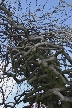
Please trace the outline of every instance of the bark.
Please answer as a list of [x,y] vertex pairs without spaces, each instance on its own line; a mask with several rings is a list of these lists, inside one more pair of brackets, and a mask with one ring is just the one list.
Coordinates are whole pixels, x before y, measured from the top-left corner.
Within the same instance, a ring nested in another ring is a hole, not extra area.
[[67,102],[72,102],[72,97],[63,96],[59,91],[61,91],[65,89],[63,88],[59,89],[61,88],[56,89],[55,87],[55,89],[51,89],[50,92],[52,92],[54,94],[59,96],[62,101]]

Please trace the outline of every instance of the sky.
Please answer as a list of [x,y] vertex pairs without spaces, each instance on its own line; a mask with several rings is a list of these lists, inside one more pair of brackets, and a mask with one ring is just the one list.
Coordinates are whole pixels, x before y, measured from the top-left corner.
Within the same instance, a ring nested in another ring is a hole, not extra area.
[[[10,94],[7,100],[7,102],[11,100],[12,101],[13,101],[13,97],[14,97],[17,91],[17,87],[18,87],[15,81],[11,78],[7,80],[5,77],[4,81],[1,82],[0,86],[3,86],[4,89],[6,89],[6,93],[5,96],[7,97],[10,91],[8,90],[12,89],[12,94]],[[38,8],[36,7],[41,7],[46,3],[44,2],[48,0],[45,0],[37,0],[37,6],[36,5],[36,0],[31,0],[27,0],[27,3],[25,2],[26,0],[21,0],[22,5],[21,3],[22,6],[22,12],[26,13],[26,7],[28,7],[30,3],[30,11],[33,12],[35,12],[33,11],[37,9]],[[43,12],[47,11],[51,11],[52,10],[52,6],[54,6],[58,5],[59,1],[60,0],[49,0],[48,1],[46,5],[43,11]],[[21,88],[19,92],[19,93],[23,92],[21,90],[28,88],[26,87],[28,86],[23,84],[25,83],[21,84]],[[18,4],[14,2],[16,0],[11,0],[11,7],[12,6],[16,6],[17,8]],[[70,23],[72,20],[72,18],[68,18],[70,19],[65,22],[65,23],[69,25],[70,24],[72,23]],[[24,105],[22,102],[21,104],[16,106],[16,108],[22,108],[23,104]],[[72,0],[66,0],[67,2],[72,4]],[[17,12],[16,10],[16,14],[20,16],[20,12]],[[69,8],[67,8],[66,10],[68,13]],[[9,2],[10,0],[9,1],[7,0],[5,0],[5,4],[7,1]],[[0,66],[0,68],[1,68],[3,64]],[[11,65],[10,63],[9,68]],[[1,70],[0,75],[2,72]],[[65,16],[61,17],[64,18],[64,17]],[[6,83],[4,83],[5,80]],[[13,83],[14,84],[14,88],[13,85]],[[27,102],[26,106],[28,104]],[[4,106],[0,107],[3,108],[3,107]],[[70,25],[71,26],[72,28],[72,25]],[[1,60],[0,63],[1,65]],[[31,3],[29,2],[31,1]],[[1,3],[1,0],[0,1]],[[55,15],[54,16],[55,18]],[[13,90],[12,88],[13,87]]]

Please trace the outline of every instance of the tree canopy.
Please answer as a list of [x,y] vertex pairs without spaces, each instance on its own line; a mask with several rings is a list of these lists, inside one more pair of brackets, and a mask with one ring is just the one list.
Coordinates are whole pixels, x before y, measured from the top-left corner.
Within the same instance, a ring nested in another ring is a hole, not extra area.
[[[54,108],[57,106],[57,108],[64,108],[64,106],[68,106],[65,108],[71,108],[72,106],[72,57],[71,59],[72,51],[72,30],[71,25],[65,23],[65,22],[71,18],[72,6],[70,2],[70,4],[63,0],[59,0],[58,4],[55,6],[53,6],[46,11],[45,10],[46,5],[48,5],[48,0],[46,1],[44,5],[38,5],[38,1],[36,0],[36,5],[37,7],[32,13],[31,8],[31,2],[25,1],[27,5],[26,11],[23,13],[22,1],[18,0],[13,2],[13,6],[12,7],[12,2],[10,1],[5,2],[5,0],[2,0],[0,4],[0,27],[1,25],[0,32],[0,57],[1,63],[4,63],[4,67],[2,69],[1,67],[3,78],[0,77],[0,79],[4,79],[6,77],[11,78],[11,77],[15,80],[19,87],[21,83],[23,87],[24,83],[25,85],[24,81],[27,81],[26,85],[27,83],[28,88],[23,90],[22,93],[17,94],[14,98],[14,100],[13,105],[7,106],[11,103],[6,103],[4,97],[4,93],[2,88],[1,86],[1,90],[3,97],[3,101],[0,105],[4,104],[5,108],[7,107],[15,108],[16,104],[18,105],[21,102],[25,102],[23,103],[30,102],[41,102],[45,104],[45,105],[49,107]],[[62,104],[60,105],[58,104],[58,100],[61,100]],[[9,69],[10,70],[6,70],[10,63],[11,65]],[[69,81],[67,77],[65,76],[68,75],[69,79]],[[66,87],[67,83],[69,86]]]

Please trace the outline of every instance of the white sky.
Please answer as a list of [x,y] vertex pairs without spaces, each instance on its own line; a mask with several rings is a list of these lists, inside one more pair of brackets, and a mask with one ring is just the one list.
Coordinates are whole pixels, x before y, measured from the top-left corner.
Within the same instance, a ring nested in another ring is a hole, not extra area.
[[[0,87],[2,87],[5,94],[5,99],[8,97],[10,97],[9,92],[10,94],[11,89],[14,94],[16,91],[16,87],[14,85],[16,82],[12,79],[14,78],[7,78],[6,76],[6,79],[4,75],[4,79],[3,76],[2,74],[3,74],[2,70],[2,66],[5,64],[3,62],[2,64],[0,60]],[[2,100],[2,95],[0,90],[0,104]],[[6,70],[8,70],[11,65],[12,64],[9,64],[9,68],[8,66]],[[3,108],[3,106],[1,107],[0,105],[0,108]],[[2,81],[1,82],[1,77],[2,79],[3,78]]]

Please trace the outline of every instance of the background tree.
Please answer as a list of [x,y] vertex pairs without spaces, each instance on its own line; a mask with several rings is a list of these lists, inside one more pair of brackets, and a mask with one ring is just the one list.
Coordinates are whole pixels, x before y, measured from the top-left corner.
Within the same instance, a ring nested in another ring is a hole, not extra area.
[[[0,4],[0,23],[1,27],[0,32],[0,38],[1,42],[0,47],[0,51],[1,61],[6,63],[5,64],[3,70],[3,75],[7,75],[7,77],[12,77],[16,82],[19,86],[25,81],[27,81],[27,85],[31,87],[26,90],[23,90],[21,94],[17,94],[14,98],[15,102],[10,106],[9,107],[13,108],[18,104],[23,101],[24,103],[27,102],[36,102],[34,101],[40,102],[40,101],[51,108],[56,108],[54,107],[60,108],[64,108],[66,105],[66,108],[71,108],[72,106],[72,84],[71,80],[72,76],[72,61],[71,57],[72,51],[72,29],[70,25],[66,25],[65,22],[67,19],[71,18],[71,13],[68,13],[72,11],[72,5],[67,3],[63,0],[59,1],[57,6],[53,7],[50,8],[49,11],[45,11],[45,7],[48,3],[48,0],[47,0],[43,6],[38,5],[38,1],[36,0],[36,4],[37,8],[32,12],[31,11],[31,2],[26,1],[26,2],[28,6],[25,13],[22,13],[22,5],[20,1],[20,0],[14,2],[12,7],[12,2],[3,0]],[[7,72],[6,69],[9,63],[12,63],[10,68]],[[65,74],[68,74],[70,78],[70,82],[66,77]],[[59,106],[58,101],[59,99],[62,102]],[[3,104],[8,108],[8,107],[7,103],[1,103]],[[18,8],[13,5],[17,3]],[[67,13],[66,8],[69,8],[69,11]],[[70,86],[65,86],[67,84]],[[17,11],[18,12],[20,13],[18,15]]]

